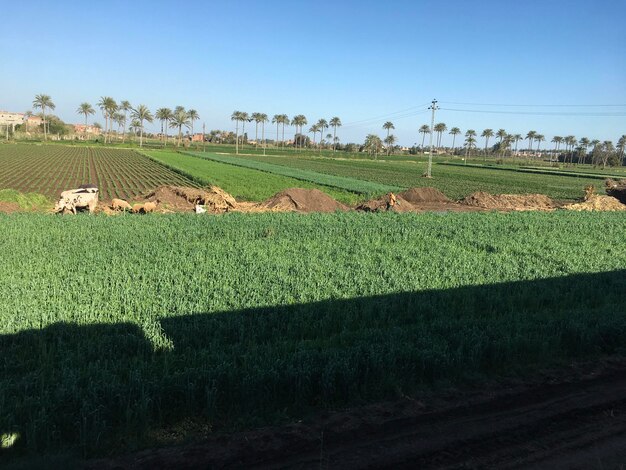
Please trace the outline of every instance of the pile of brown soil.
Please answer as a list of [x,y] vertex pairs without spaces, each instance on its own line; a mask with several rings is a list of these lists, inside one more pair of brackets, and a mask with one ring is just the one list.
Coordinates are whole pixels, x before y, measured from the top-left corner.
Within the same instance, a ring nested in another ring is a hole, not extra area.
[[617,180],[609,179],[605,180],[606,194],[618,200],[623,204],[626,204],[626,179]]
[[621,203],[617,198],[609,196],[592,195],[585,201],[580,203],[570,204],[563,207],[564,209],[578,211],[626,211],[626,204]]
[[335,200],[331,197],[320,190],[314,189],[290,188],[278,193],[271,198],[260,204],[261,208],[268,209],[274,211],[318,212],[327,212],[344,211],[348,209],[345,205]]
[[400,195],[396,195],[392,193],[388,193],[379,198],[370,200],[360,204],[355,209],[359,211],[370,212],[381,212],[385,211],[402,212],[412,212],[417,211],[417,208],[413,206],[410,202],[404,199]]
[[174,186],[161,186],[156,189],[142,198],[143,201],[157,202],[161,210],[188,211],[193,211],[197,204],[205,206],[207,212],[214,213],[221,213],[231,211],[237,209],[237,203],[233,197],[218,187],[213,187],[202,189]]
[[453,202],[440,191],[434,188],[428,187],[414,187],[398,194],[398,197],[412,204],[418,205],[422,203],[448,203]]
[[11,213],[20,211],[20,207],[17,203],[0,201],[0,213]]
[[519,195],[513,194],[505,194],[495,195],[485,192],[475,192],[462,200],[461,204],[474,207],[480,207],[485,209],[489,209],[507,211],[526,211],[530,210],[543,211],[554,210],[558,205],[546,195],[538,194]]

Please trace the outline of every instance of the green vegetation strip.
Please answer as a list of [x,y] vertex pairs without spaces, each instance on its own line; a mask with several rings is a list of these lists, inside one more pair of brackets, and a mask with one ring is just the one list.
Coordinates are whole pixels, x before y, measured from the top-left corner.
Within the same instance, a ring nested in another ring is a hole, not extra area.
[[261,161],[253,159],[243,158],[227,155],[220,155],[212,153],[194,152],[184,152],[187,154],[197,157],[237,166],[253,169],[265,172],[284,176],[321,185],[338,188],[357,193],[367,195],[374,195],[399,190],[399,186],[388,185],[341,176],[333,175]]
[[316,184],[284,176],[218,162],[207,159],[198,158],[185,154],[172,151],[149,151],[144,154],[167,167],[203,185],[217,185],[240,200],[255,201],[262,201],[285,189],[297,187],[322,190],[337,200],[347,204],[353,204],[364,198],[355,193]]
[[0,434],[17,436],[13,452],[37,453],[72,448],[87,455],[114,449],[121,453],[149,440],[159,427],[194,422],[215,430],[256,426],[305,415],[310,411],[394,397],[436,387],[528,372],[532,369],[605,354],[626,353],[626,219],[620,213],[557,213],[367,214],[233,214],[222,216],[173,215],[136,217],[0,215],[0,299]]
[[517,172],[528,173],[544,174],[564,176],[574,177],[578,178],[597,179],[603,180],[607,178],[621,178],[620,176],[605,174],[601,174],[584,172],[580,172],[564,170],[546,169],[534,167],[523,167],[500,166],[496,164],[468,164],[452,162],[441,162],[437,164],[439,165],[460,166],[470,168],[484,168],[494,170],[500,170]]
[[[429,186],[437,188],[451,198],[460,199],[476,191],[485,191],[496,194],[518,194],[540,193],[556,199],[566,199],[573,200],[581,197],[584,193],[583,188],[590,183],[599,186],[597,180],[589,178],[573,178],[566,176],[497,171],[491,168],[474,168],[461,165],[444,165],[438,164],[433,167],[433,179],[422,178],[426,168],[426,162],[355,160],[348,160],[304,157],[298,158],[271,156],[251,156],[246,159],[315,171],[321,173],[344,176],[403,188]],[[605,191],[603,187],[598,188],[599,192]]]

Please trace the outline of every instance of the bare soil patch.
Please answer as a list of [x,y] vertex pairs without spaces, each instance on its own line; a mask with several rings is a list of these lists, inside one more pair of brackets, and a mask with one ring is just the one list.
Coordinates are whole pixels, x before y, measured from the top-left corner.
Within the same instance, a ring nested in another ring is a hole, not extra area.
[[234,197],[229,194],[218,187],[213,187],[202,189],[188,187],[172,186],[161,186],[139,199],[143,201],[156,202],[161,210],[167,210],[179,212],[190,212],[194,211],[196,205],[202,205],[211,213],[222,213],[231,211],[237,209],[238,205]]
[[487,209],[506,211],[525,211],[529,210],[536,211],[550,211],[556,209],[558,206],[552,199],[545,195],[541,194],[530,194],[526,195],[506,194],[495,195],[485,192],[475,192],[462,200],[461,204],[474,207],[479,207]]
[[622,468],[626,460],[626,358],[617,357],[593,363],[578,364],[537,374],[529,379],[487,384],[480,388],[462,392],[452,391],[419,397],[405,397],[396,401],[379,403],[343,411],[323,413],[305,422],[204,439],[193,444],[149,450],[121,457],[87,462],[85,467],[91,469],[206,468],[539,468]]
[[320,190],[314,189],[291,188],[280,192],[271,198],[260,204],[259,206],[274,211],[318,212],[326,212],[345,211],[349,208]]
[[440,191],[434,188],[428,187],[414,187],[398,194],[398,196],[404,200],[416,205],[423,203],[451,203],[452,201]]
[[0,201],[0,213],[11,213],[20,211],[20,207],[17,203]]

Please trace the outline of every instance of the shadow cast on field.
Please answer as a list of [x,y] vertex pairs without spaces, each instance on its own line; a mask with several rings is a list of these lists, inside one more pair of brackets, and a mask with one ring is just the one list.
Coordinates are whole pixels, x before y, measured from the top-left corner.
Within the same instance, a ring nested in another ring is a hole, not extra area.
[[69,449],[83,455],[96,455],[113,448],[121,452],[154,439],[154,430],[197,419],[213,429],[260,425],[283,418],[303,416],[311,410],[393,397],[442,384],[457,385],[486,377],[514,375],[536,366],[626,351],[626,269],[612,272],[432,291],[412,292],[207,314],[200,313],[159,319],[159,334],[167,338],[172,347],[155,350],[147,329],[128,323],[81,326],[64,322],[0,337],[0,454],[32,454]]

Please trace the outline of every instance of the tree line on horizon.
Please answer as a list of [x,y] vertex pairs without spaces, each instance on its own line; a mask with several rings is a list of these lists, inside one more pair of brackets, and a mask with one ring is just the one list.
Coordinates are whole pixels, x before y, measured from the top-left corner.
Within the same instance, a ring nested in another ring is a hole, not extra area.
[[[518,155],[518,142],[526,140],[531,155],[540,151],[563,156],[564,163],[585,163],[588,156],[594,164],[601,162],[605,167],[612,159],[623,165],[626,146],[626,135],[622,135],[615,146],[612,141],[589,140],[586,136],[579,139],[572,135],[552,137],[554,148],[541,150],[541,143],[547,140],[545,136],[534,130],[527,131],[526,135],[509,133],[503,129],[496,131],[487,127],[480,135],[484,140],[483,156],[494,155],[503,157],[509,154]],[[152,123],[155,119],[161,121],[161,132],[158,137],[167,145],[167,128],[177,129],[177,147],[182,143],[183,128],[190,129],[194,135],[194,124],[200,117],[195,109],[186,110],[183,106],[156,109],[154,116],[145,104],[134,107],[126,100],[117,103],[112,97],[102,96],[96,105],[101,111],[105,121],[104,132],[104,143],[110,142],[114,122],[118,127],[117,133],[122,133],[122,142],[126,137],[126,126],[130,116],[129,130],[140,133],[140,148],[143,144],[144,122]],[[363,144],[350,144],[340,145],[336,130],[342,126],[340,117],[333,117],[328,121],[322,118],[310,126],[307,133],[312,134],[312,145],[320,150],[326,148],[364,152],[375,157],[384,150],[388,155],[396,151],[397,137],[390,132],[396,127],[388,120],[381,128],[387,132],[384,140],[375,134],[368,134]],[[441,147],[442,134],[448,130],[446,123],[436,123],[432,130],[426,123],[417,130],[422,136],[421,146],[409,148],[409,153],[426,152],[425,137],[432,134],[433,145],[437,150],[450,149],[452,154],[464,154],[465,158],[472,156],[477,148],[477,131],[469,128],[464,134],[463,146],[457,149],[456,138],[463,132],[457,127],[452,127],[449,132],[453,139],[451,147]],[[299,114],[290,119],[287,114],[274,114],[271,123],[276,125],[276,137],[274,141],[277,146],[285,147],[285,126],[295,127],[293,140],[288,143],[297,150],[310,146],[311,141],[306,135],[304,129],[308,124],[306,116]],[[230,117],[235,123],[234,143],[238,154],[240,143],[246,142],[245,124],[255,122],[255,145],[258,145],[259,125],[261,129],[261,141],[265,144],[265,124],[271,122],[266,113],[234,111]],[[48,137],[51,118],[46,112],[56,108],[50,96],[38,93],[32,103],[33,109],[40,109],[43,123],[44,141]],[[84,116],[86,126],[89,117],[97,113],[90,103],[82,102],[76,110],[77,114]],[[221,142],[231,140],[227,131],[213,131],[209,133],[212,139],[219,136]],[[489,148],[490,138],[499,140]],[[334,131],[324,136],[324,131],[330,128]],[[33,112],[27,111],[25,116],[30,116]],[[241,125],[242,134],[238,133]]]

